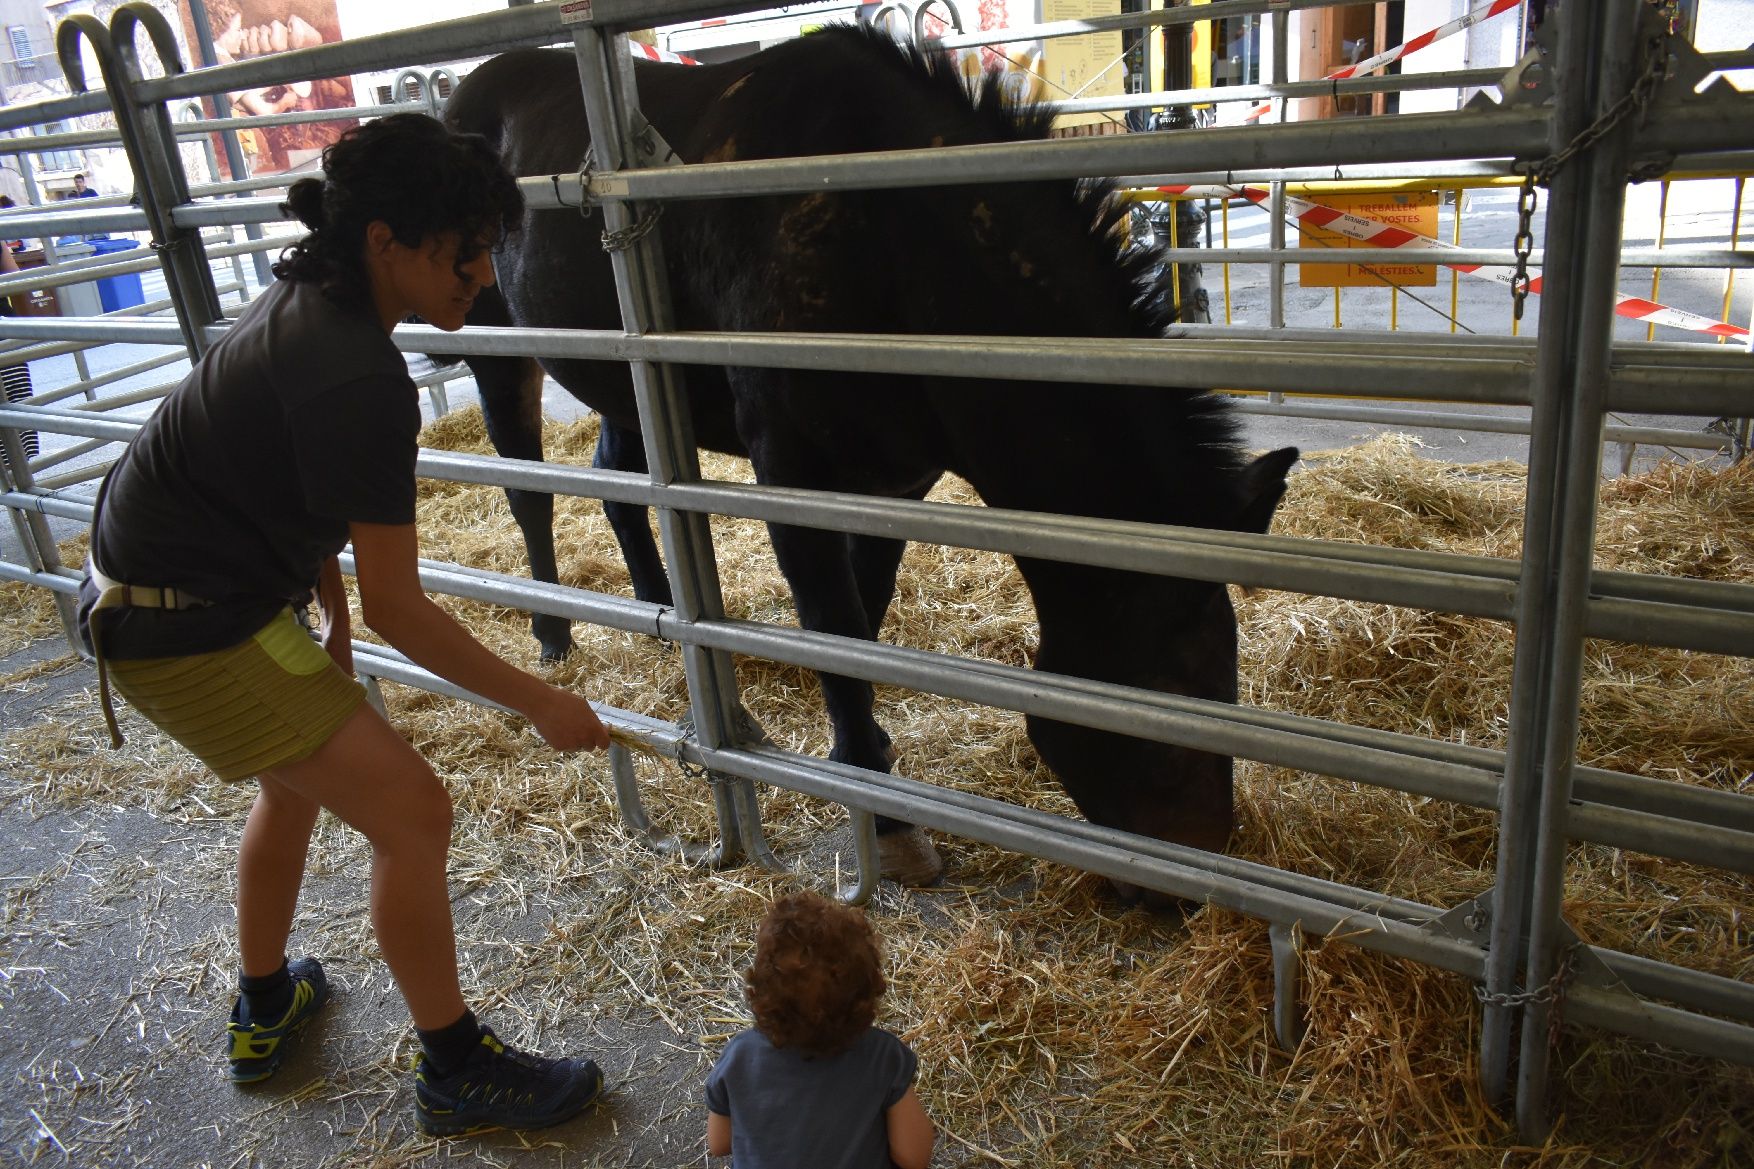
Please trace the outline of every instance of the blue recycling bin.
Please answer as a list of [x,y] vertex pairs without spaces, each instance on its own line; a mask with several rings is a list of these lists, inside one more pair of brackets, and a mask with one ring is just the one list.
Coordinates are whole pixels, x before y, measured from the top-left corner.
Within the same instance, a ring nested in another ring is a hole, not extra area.
[[[107,313],[144,303],[144,294],[140,273],[124,273],[96,280],[103,311]],[[125,238],[89,237],[87,241],[98,255],[125,251],[138,247],[137,241]]]

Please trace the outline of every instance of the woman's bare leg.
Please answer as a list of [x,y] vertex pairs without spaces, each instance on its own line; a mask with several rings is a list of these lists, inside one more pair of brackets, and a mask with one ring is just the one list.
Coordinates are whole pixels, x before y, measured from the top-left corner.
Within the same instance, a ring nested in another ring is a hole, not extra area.
[[[371,914],[380,949],[408,1005],[416,1027],[431,1031],[459,1020],[466,1008],[460,989],[446,869],[452,824],[450,796],[424,759],[369,706],[363,704],[313,756],[275,769],[266,778],[295,796],[327,809],[365,836],[372,848]],[[271,912],[266,902],[258,912]]]
[[246,823],[239,851],[237,909],[242,974],[253,977],[267,976],[278,970],[284,958],[311,837],[320,807],[267,774],[259,778],[259,791]]

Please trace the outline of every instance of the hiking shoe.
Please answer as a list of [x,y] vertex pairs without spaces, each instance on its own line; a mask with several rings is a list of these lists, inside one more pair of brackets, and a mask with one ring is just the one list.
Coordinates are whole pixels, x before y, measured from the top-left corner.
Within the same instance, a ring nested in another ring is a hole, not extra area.
[[329,991],[320,963],[313,957],[289,962],[288,971],[292,986],[291,1002],[280,1019],[271,1024],[241,1022],[243,1007],[241,994],[235,1003],[227,1029],[229,1072],[232,1081],[239,1084],[263,1081],[276,1071],[284,1055],[284,1041],[305,1027],[328,999]]
[[461,1067],[442,1077],[436,1074],[423,1052],[415,1067],[417,1120],[424,1131],[433,1136],[465,1135],[495,1128],[534,1129],[558,1124],[577,1116],[596,1100],[604,1084],[597,1065],[590,1060],[548,1059],[514,1050],[499,1041],[491,1030],[483,1025],[480,1043]]

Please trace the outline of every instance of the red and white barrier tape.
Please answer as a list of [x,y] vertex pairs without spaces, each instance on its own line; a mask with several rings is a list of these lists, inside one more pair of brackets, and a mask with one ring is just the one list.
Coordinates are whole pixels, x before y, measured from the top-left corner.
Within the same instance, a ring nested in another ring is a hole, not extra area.
[[629,40],[630,50],[636,55],[653,61],[695,65],[700,64],[697,60],[691,57],[658,49],[653,46],[640,42]]
[[[1324,76],[1321,80],[1341,80],[1371,72],[1454,33],[1507,11],[1518,8],[1523,0],[1491,0],[1451,21],[1420,34],[1398,46]],[[1266,102],[1253,110],[1243,120],[1252,122],[1270,111],[1272,105]]]
[[[1286,205],[1289,218],[1299,225],[1322,228],[1377,248],[1404,248],[1411,252],[1441,252],[1459,250],[1458,246],[1419,235],[1406,229],[1287,194]],[[1637,297],[1616,293],[1616,315],[1720,337],[1747,337],[1750,331],[1746,328]],[[1260,206],[1270,199],[1269,189],[1258,187],[1174,185],[1155,188],[1167,194],[1219,197],[1240,196]],[[1480,265],[1432,259],[1459,272],[1509,286],[1515,270],[1509,265]],[[1529,283],[1529,292],[1539,294],[1544,277],[1534,276]],[[1344,251],[1335,259],[1344,261]]]

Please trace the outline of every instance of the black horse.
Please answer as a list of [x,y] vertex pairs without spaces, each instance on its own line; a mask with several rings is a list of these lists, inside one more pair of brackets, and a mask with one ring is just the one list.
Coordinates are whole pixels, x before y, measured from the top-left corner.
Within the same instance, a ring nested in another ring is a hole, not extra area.
[[[1196,390],[695,366],[684,373],[696,439],[705,448],[749,456],[760,483],[921,499],[946,470],[962,475],[991,506],[1259,532],[1266,529],[1297,451],[1288,447],[1249,462],[1224,399]],[[1122,210],[1102,183],[1039,182],[736,198],[671,203],[659,224],[680,329],[925,333],[1137,338],[1162,336],[1172,315],[1147,284],[1156,257],[1121,242]],[[972,93],[953,67],[851,27],[829,29],[733,62],[706,66],[638,65],[641,109],[684,161],[708,162],[1044,138],[1052,111],[1009,107],[990,82]],[[1234,703],[1236,678],[1235,620],[1225,588],[1211,583],[1019,558],[1041,624],[1037,669]],[[1219,851],[1232,831],[1231,759],[1031,716],[1028,734],[1091,822]],[[456,128],[485,135],[519,176],[576,172],[589,144],[574,58],[564,51],[513,51],[481,65],[452,95],[445,117]],[[598,220],[533,212],[496,258],[499,284],[479,297],[470,324],[615,329],[621,325]],[[804,627],[873,640],[893,595],[902,541],[772,524],[770,535]],[[602,416],[595,466],[646,470],[629,368],[623,363],[544,360],[548,373]],[[503,456],[540,459],[540,369],[529,359],[471,357],[492,442]],[[873,719],[871,684],[851,677],[822,677],[836,760],[887,771],[891,741]],[[607,505],[638,598],[667,603],[671,593],[642,507]],[[537,579],[556,580],[550,496],[509,492]],[[886,875],[920,880],[939,867],[923,832],[880,821]],[[570,649],[566,622],[539,615],[533,625],[547,658]]]

